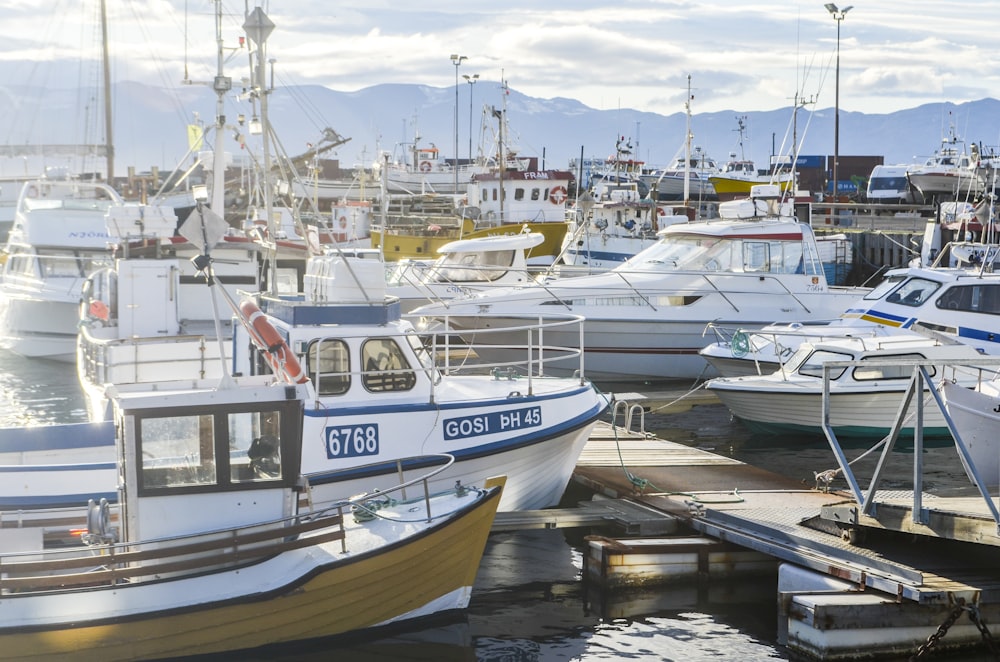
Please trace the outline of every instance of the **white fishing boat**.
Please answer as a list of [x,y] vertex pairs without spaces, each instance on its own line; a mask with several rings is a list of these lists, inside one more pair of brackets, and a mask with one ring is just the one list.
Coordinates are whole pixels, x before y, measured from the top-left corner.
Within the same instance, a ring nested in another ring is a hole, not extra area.
[[374,166],[374,175],[377,182],[383,171],[389,193],[403,193],[413,195],[437,194],[448,195],[464,195],[473,176],[491,170],[490,165],[483,163],[459,163],[457,159],[445,159],[433,142],[426,146],[419,145],[420,138],[418,135],[413,144],[408,146],[405,156],[396,160],[388,160],[382,163],[376,162]]
[[[912,329],[921,329],[975,347],[985,354],[1000,354],[1000,334],[995,333],[995,320],[1000,311],[1000,273],[984,270],[981,259],[976,268],[908,267],[888,271],[880,284],[844,308],[840,315],[832,319],[772,324],[758,330],[734,329],[714,324],[710,328],[716,335],[715,341],[705,346],[700,353],[723,376],[766,374],[774,371],[791,356],[800,343],[811,340],[817,342],[850,336],[859,337],[880,337]],[[996,255],[995,246],[990,255]]]
[[948,138],[944,138],[939,149],[921,164],[910,166],[905,174],[910,185],[918,191],[923,201],[927,204],[946,200],[971,201],[986,190],[985,182],[978,170],[978,159],[964,151],[964,142],[956,134],[952,125]]
[[109,209],[123,205],[123,199],[111,188],[101,183],[42,178],[24,183],[17,204],[14,223],[3,251],[3,263],[0,272],[0,347],[28,357],[65,361],[75,361],[75,348],[81,287],[88,274],[111,259],[110,243],[115,239],[106,232],[105,216]]
[[[577,459],[607,401],[584,377],[566,378],[544,376],[550,361],[536,331],[532,343],[522,342],[523,352],[514,363],[483,362],[476,359],[478,342],[462,348],[461,360],[434,338],[420,338],[410,322],[401,318],[399,300],[386,294],[384,266],[377,261],[330,255],[312,258],[307,268],[305,291],[298,295],[263,294],[241,302],[242,317],[264,327],[266,343],[252,342],[257,330],[253,324],[236,327],[234,343],[234,374],[257,374],[274,372],[276,359],[287,379],[310,381],[315,392],[307,413],[303,465],[314,495],[321,494],[344,469],[368,461],[408,455],[416,447],[425,452],[447,452],[457,458],[453,469],[443,474],[446,479],[467,482],[499,470],[509,477],[500,509],[515,510],[544,508],[557,504],[570,478]],[[268,351],[279,340],[284,364]]]
[[[771,374],[716,378],[708,381],[706,387],[722,401],[739,420],[751,430],[763,434],[823,433],[823,398],[829,398],[829,426],[837,436],[876,440],[889,434],[899,413],[914,370],[906,361],[935,361],[930,371],[932,377],[970,385],[983,379],[983,371],[975,366],[984,356],[969,345],[923,337],[912,332],[882,337],[852,337],[819,342],[803,342],[784,365]],[[925,436],[946,437],[948,430],[940,410],[931,403],[923,411],[923,432]],[[900,434],[912,436],[917,405],[911,401]],[[824,395],[824,365],[840,361],[864,361],[865,365],[829,368],[829,384]]]
[[[555,328],[545,334],[546,341],[562,347],[584,348],[587,375],[613,379],[692,378],[712,376],[711,368],[697,352],[705,345],[703,331],[709,322],[739,321],[739,326],[759,328],[772,322],[832,318],[861,294],[861,290],[828,287],[811,229],[791,216],[790,204],[779,202],[776,186],[755,189],[753,198],[720,205],[721,218],[672,225],[660,232],[660,241],[609,272],[559,280],[551,283],[496,290],[449,302],[447,307],[435,303],[417,309],[413,314],[458,330],[470,341],[484,330],[520,327],[528,321],[564,314],[582,315],[586,320],[584,333]],[[496,359],[518,355],[509,348],[523,345],[523,333],[499,334],[487,356]],[[575,371],[576,365],[555,363],[550,370]]]
[[84,531],[72,545],[49,546],[43,526],[5,529],[0,582],[0,656],[10,659],[107,660],[160,659],[241,651],[253,658],[293,642],[358,633],[466,608],[498,503],[502,482],[453,485],[441,494],[428,487],[434,475],[449,467],[449,456],[401,458],[385,467],[358,467],[358,473],[395,475],[393,482],[375,481],[373,491],[350,492],[321,506],[309,500],[301,470],[304,412],[311,407],[309,385],[292,385],[265,378],[239,378],[223,388],[187,385],[114,397],[117,503],[94,499],[77,507]]
[[648,188],[650,199],[661,201],[714,201],[718,200],[711,178],[720,172],[720,168],[716,161],[705,153],[701,146],[694,146],[691,150],[690,157],[678,156],[669,168],[655,169],[648,173],[642,175],[642,180]]
[[[93,413],[104,415],[114,393],[156,392],[179,380],[194,382],[216,376],[221,384],[231,375],[278,373],[271,378],[312,383],[313,394],[306,419],[303,470],[317,499],[340,483],[344,469],[369,461],[403,457],[417,447],[431,453],[445,448],[458,459],[443,480],[466,480],[500,470],[511,476],[502,506],[508,510],[540,508],[555,505],[566,487],[577,458],[607,400],[582,378],[566,379],[539,376],[544,364],[536,342],[533,364],[523,369],[514,365],[448,364],[451,353],[424,343],[401,316],[399,299],[387,295],[384,267],[380,260],[331,254],[312,258],[307,265],[305,292],[293,294],[274,292],[231,302],[236,320],[231,330],[217,327],[216,336],[226,340],[214,343],[210,332],[124,335],[118,331],[135,325],[118,317],[134,305],[120,299],[107,305],[107,326],[90,327],[91,305],[84,306],[85,326],[81,339],[81,379]],[[159,320],[189,306],[178,299],[189,291],[181,287],[173,300],[120,284],[114,290],[118,296],[137,297],[142,318]],[[216,277],[214,255],[198,261],[212,287],[199,301],[210,308],[231,297],[221,270]],[[111,461],[109,442],[87,459],[95,463]],[[160,273],[172,263],[168,258],[160,268],[151,260],[135,260]],[[43,497],[54,498],[67,490],[65,483]],[[280,364],[267,350],[281,348]],[[172,291],[172,281],[164,279],[164,293]],[[156,310],[157,304],[171,308],[166,313]],[[460,370],[475,371],[480,374],[455,374]],[[103,484],[95,482],[88,489],[99,490]]]

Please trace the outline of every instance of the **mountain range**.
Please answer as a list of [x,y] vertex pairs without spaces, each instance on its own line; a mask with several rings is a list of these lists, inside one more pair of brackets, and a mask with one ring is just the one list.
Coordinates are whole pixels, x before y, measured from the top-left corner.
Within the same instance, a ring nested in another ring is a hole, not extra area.
[[[348,93],[319,86],[279,86],[268,95],[268,115],[282,148],[290,155],[300,154],[319,142],[327,126],[350,141],[327,154],[346,168],[372,163],[379,152],[396,150],[419,134],[421,145],[435,144],[446,158],[455,155],[457,106],[458,157],[469,157],[471,123],[473,154],[479,147],[481,125],[489,136],[498,128],[491,109],[506,108],[510,134],[505,142],[524,156],[537,156],[547,168],[565,168],[575,158],[606,158],[615,153],[617,141],[631,145],[632,157],[652,165],[668,165],[683,149],[687,118],[684,107],[657,113],[626,109],[598,110],[572,99],[531,97],[483,79],[477,84],[443,88],[412,84],[381,84]],[[840,110],[839,155],[882,156],[885,163],[911,163],[925,160],[952,134],[989,152],[1000,142],[1000,101],[991,98],[960,104],[941,102],[881,115]],[[208,86],[195,85],[170,88],[139,82],[119,82],[112,89],[113,127],[117,175],[130,165],[143,172],[154,166],[169,170],[186,161],[188,124],[200,121],[210,126],[215,120],[217,97]],[[0,126],[5,127],[5,145],[101,143],[103,136],[97,93],[86,89],[52,89],[8,86],[0,89],[7,103],[0,105]],[[747,128],[743,142],[744,155],[765,168],[771,154],[791,153],[794,105],[768,111],[691,112],[692,143],[721,163],[740,150],[739,118]],[[802,155],[833,155],[835,109],[800,106],[793,123]],[[234,135],[245,135],[247,153],[255,149],[254,137],[247,137],[249,120],[260,111],[239,95],[238,83],[224,101],[227,127],[226,151],[242,151]],[[4,165],[0,158],[0,174],[18,174],[27,166],[19,162]],[[241,113],[246,120],[242,130],[236,120]]]

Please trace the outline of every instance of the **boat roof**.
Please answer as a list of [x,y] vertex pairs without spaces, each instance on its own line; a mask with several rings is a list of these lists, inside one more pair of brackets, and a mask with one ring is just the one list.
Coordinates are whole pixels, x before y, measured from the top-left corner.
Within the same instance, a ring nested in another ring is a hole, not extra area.
[[489,251],[503,251],[523,249],[529,249],[542,243],[545,238],[543,234],[535,232],[527,233],[520,232],[516,234],[507,234],[456,240],[448,243],[440,247],[437,252],[441,254],[458,253],[467,253]]

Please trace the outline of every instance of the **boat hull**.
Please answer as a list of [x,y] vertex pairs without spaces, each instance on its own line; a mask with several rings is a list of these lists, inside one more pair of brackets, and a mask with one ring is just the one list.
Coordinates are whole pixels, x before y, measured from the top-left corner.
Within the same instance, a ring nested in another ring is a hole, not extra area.
[[83,279],[70,279],[66,286],[66,292],[58,293],[40,291],[33,293],[7,285],[0,297],[0,347],[28,358],[42,358],[63,362],[74,362],[76,357],[76,333],[79,317],[79,293]]
[[995,387],[989,384],[982,385],[979,390],[968,389],[956,384],[943,382],[940,389],[946,408],[956,427],[980,478],[989,486],[1000,484],[1000,442],[996,431],[1000,430],[1000,414],[997,410],[1000,405],[1000,396]]
[[[802,433],[823,435],[822,404],[822,389],[809,389],[801,385],[792,385],[779,391],[710,382],[708,387],[749,430],[761,434],[787,434]],[[838,437],[876,440],[888,435],[898,415],[904,393],[903,389],[885,390],[859,389],[853,393],[830,393],[830,426]],[[943,438],[950,434],[943,416],[933,402],[925,402],[923,433],[925,437]],[[910,417],[900,432],[900,438],[912,438],[916,407],[912,401],[907,413]]]
[[[338,494],[372,487],[372,480],[395,480],[391,468],[379,476],[349,471],[352,466],[375,461],[413,455],[418,447],[420,453],[448,453],[456,458],[455,464],[430,483],[436,489],[447,489],[456,483],[481,484],[484,478],[501,471],[508,477],[499,509],[508,511],[541,509],[557,505],[571,477],[578,458],[607,402],[588,384],[572,391],[546,392],[544,380],[535,379],[535,396],[526,396],[526,382],[496,382],[507,393],[477,402],[443,393],[434,405],[378,408],[377,430],[380,446],[377,456],[331,457],[332,438],[341,431],[372,430],[376,420],[370,409],[322,407],[306,412],[302,470],[307,476],[314,501],[320,504]],[[567,419],[568,412],[577,412]]]
[[25,660],[78,660],[84,657],[105,660],[159,659],[257,648],[358,632],[466,608],[500,496],[496,490],[462,513],[386,547],[355,555],[343,555],[339,541],[287,553],[252,566],[180,580],[129,584],[79,592],[7,596],[0,604],[0,644],[2,656]]

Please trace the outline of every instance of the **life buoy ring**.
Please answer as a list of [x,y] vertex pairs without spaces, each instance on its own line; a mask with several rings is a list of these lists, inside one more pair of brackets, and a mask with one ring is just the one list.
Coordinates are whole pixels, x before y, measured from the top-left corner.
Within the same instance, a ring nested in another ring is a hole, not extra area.
[[276,374],[283,376],[288,383],[306,383],[308,379],[294,354],[290,349],[285,341],[253,301],[245,300],[240,303],[240,311],[255,342],[265,353],[266,358]]
[[341,216],[339,219],[339,224],[341,229],[345,229],[347,226],[347,221],[346,216]]
[[657,207],[657,215],[662,217],[666,215],[666,214],[665,210],[661,207]]
[[36,186],[32,185],[27,188],[27,197],[29,197],[33,198],[38,196],[38,190]]
[[421,172],[430,172],[432,168],[431,163],[427,161],[424,161],[420,163],[419,168]]
[[106,322],[109,320],[109,310],[107,305],[101,300],[96,299],[89,302],[88,315],[93,318]]
[[564,204],[567,199],[567,192],[565,187],[561,186],[556,186],[551,189],[549,197],[550,202],[557,205]]

